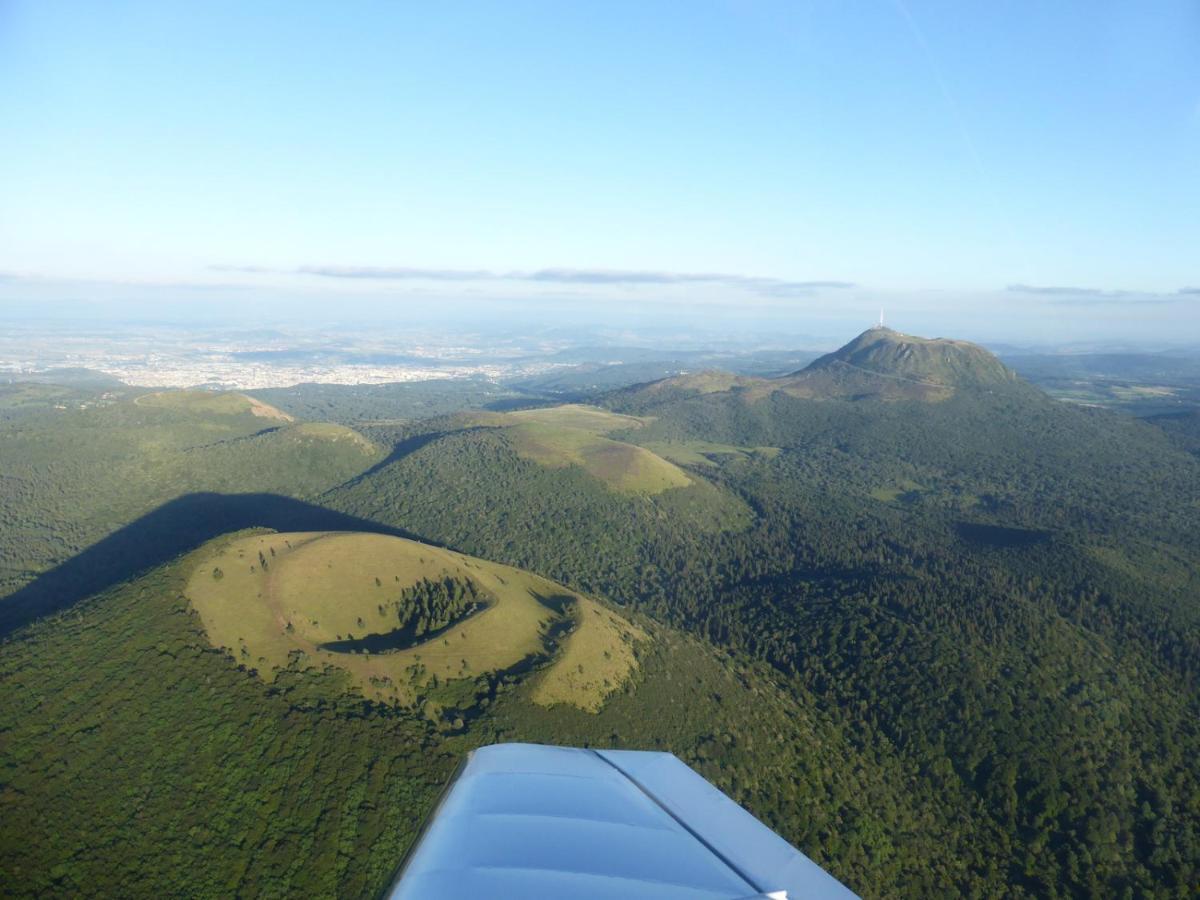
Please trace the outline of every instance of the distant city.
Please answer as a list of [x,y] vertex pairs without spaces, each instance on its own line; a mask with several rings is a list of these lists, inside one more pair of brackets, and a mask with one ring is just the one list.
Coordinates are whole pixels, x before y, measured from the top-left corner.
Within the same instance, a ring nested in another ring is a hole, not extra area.
[[336,341],[304,333],[197,333],[179,329],[148,329],[120,334],[59,332],[29,328],[0,335],[0,377],[23,379],[57,369],[87,369],[132,386],[172,388],[201,387],[246,390],[288,386],[303,383],[338,384],[379,384],[447,378],[507,378],[536,375],[565,366],[545,359],[563,346],[531,343],[521,346],[465,345],[457,335],[454,344],[439,343],[435,337],[420,335],[382,339],[375,336],[339,334]]
[[299,328],[228,329],[172,324],[108,327],[87,323],[17,322],[0,330],[0,380],[30,380],[50,371],[60,378],[65,370],[82,370],[136,387],[254,390],[308,383],[366,385],[453,378],[526,379],[579,368],[673,361],[667,371],[695,367],[720,367],[758,372],[787,371],[829,348],[830,341],[803,334],[743,335],[713,334],[685,327],[634,336],[623,330],[588,327],[537,330],[526,322],[507,331],[434,328],[337,329]]
[[[258,328],[171,324],[107,326],[85,322],[42,322],[8,322],[0,334],[0,382],[40,381],[106,390],[125,386],[161,389],[190,388],[249,391],[308,385],[370,386],[452,379],[483,381],[529,396],[577,397],[688,372],[717,369],[753,376],[776,376],[796,372],[829,348],[829,342],[811,334],[716,334],[687,325],[638,334],[617,327],[585,326],[538,329],[529,322],[479,329],[364,327],[325,329],[316,327]],[[1120,408],[1137,415],[1155,415],[1200,407],[1200,351],[1184,348],[1135,350],[1114,345],[1076,344],[1061,347],[994,345],[990,348],[1015,370],[1058,399],[1082,405]],[[104,403],[99,396],[81,402]]]

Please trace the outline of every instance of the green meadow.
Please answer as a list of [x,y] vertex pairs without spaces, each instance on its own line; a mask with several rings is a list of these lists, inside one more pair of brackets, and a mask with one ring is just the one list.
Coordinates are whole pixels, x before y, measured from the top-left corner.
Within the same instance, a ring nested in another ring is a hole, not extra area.
[[649,449],[607,436],[617,432],[635,431],[650,423],[653,419],[618,414],[596,407],[568,404],[560,406],[497,414],[474,415],[470,420],[477,424],[501,428],[519,455],[548,468],[562,468],[577,466],[616,492],[629,495],[655,495],[671,489],[692,485],[692,479],[677,466]]

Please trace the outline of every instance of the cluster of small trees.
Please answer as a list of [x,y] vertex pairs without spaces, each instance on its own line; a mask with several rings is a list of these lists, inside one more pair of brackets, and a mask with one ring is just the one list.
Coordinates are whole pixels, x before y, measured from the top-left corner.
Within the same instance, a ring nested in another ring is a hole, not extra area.
[[402,590],[396,606],[400,626],[411,632],[412,637],[417,638],[436,632],[467,615],[485,601],[484,593],[471,578],[457,578],[446,575],[440,579],[433,580],[425,578]]

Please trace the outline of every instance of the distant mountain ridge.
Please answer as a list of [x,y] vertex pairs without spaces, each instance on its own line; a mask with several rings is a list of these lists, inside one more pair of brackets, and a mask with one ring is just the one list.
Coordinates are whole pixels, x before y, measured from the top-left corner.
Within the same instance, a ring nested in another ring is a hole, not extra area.
[[1005,385],[1017,382],[1018,376],[991,353],[978,345],[965,341],[942,338],[930,339],[904,334],[883,326],[876,326],[864,332],[843,347],[814,361],[792,377],[846,366],[872,373],[904,378],[949,387]]
[[991,352],[968,341],[907,335],[881,325],[868,329],[837,350],[816,359],[803,369],[775,378],[758,378],[711,370],[685,374],[629,388],[618,394],[625,400],[636,397],[652,403],[680,393],[718,394],[735,393],[750,404],[778,392],[805,399],[888,400],[913,400],[934,402],[946,399],[957,390],[996,390],[1028,385]]

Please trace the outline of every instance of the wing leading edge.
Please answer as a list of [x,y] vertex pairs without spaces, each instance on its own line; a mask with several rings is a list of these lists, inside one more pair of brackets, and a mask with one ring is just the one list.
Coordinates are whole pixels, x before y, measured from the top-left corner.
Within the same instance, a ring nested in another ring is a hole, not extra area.
[[452,781],[397,878],[383,895],[391,900],[437,900],[469,896],[606,900],[734,900],[761,896],[793,900],[842,900],[856,895],[670,753],[588,749],[521,744],[498,744],[473,751]]

